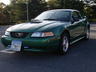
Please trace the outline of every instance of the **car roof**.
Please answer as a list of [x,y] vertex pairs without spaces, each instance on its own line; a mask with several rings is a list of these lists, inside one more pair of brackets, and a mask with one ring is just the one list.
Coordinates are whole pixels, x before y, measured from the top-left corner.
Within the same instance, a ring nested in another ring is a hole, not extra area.
[[72,12],[75,11],[80,12],[78,10],[72,9],[54,9],[52,10],[47,10],[50,11],[68,11]]

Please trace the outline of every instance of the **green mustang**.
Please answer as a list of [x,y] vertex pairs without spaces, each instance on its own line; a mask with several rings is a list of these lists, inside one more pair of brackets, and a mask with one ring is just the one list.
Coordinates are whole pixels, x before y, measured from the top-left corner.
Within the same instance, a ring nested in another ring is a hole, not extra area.
[[58,51],[60,55],[61,54],[65,54],[68,50],[69,49],[69,45],[70,45],[80,40],[81,39],[86,38],[84,39],[89,39],[90,30],[90,26],[87,20],[86,21],[86,17],[82,17],[79,11],[71,9],[55,9],[57,10],[52,10],[46,11],[42,13],[38,16],[35,18],[30,21],[32,22],[23,23],[15,25],[11,27],[6,30],[5,35],[2,36],[1,41],[2,42],[4,46],[10,46],[11,49],[15,51],[26,51],[41,52]]

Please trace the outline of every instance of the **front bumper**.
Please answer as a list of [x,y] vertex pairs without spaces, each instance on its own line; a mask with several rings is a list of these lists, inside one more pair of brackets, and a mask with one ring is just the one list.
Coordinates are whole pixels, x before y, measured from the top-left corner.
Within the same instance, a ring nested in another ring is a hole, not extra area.
[[14,40],[18,40],[22,41],[22,51],[27,51],[40,52],[46,52],[53,51],[57,51],[59,47],[59,43],[60,39],[59,37],[54,37],[40,38],[23,38],[25,39],[21,38],[14,38],[6,36],[2,36],[1,41],[4,46],[10,46],[12,41]]

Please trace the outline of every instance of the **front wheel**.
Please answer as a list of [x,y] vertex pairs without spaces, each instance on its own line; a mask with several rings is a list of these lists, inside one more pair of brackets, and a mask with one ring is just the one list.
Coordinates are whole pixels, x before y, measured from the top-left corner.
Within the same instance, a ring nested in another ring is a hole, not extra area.
[[68,52],[69,46],[69,36],[66,34],[65,34],[61,37],[60,48],[59,54],[62,55],[66,54]]

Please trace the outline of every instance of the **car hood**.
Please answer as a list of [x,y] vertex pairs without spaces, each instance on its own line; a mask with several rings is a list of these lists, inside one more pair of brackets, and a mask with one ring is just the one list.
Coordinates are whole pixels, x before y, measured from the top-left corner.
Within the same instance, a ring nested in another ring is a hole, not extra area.
[[65,22],[57,21],[43,21],[39,23],[34,23],[28,22],[30,23],[24,23],[15,25],[8,28],[7,31],[14,32],[31,32],[44,31],[48,31],[50,29],[55,28],[59,26],[63,25],[63,26],[67,24],[67,26],[69,22]]

